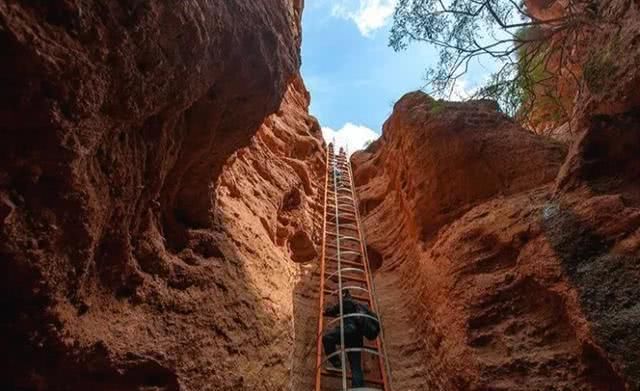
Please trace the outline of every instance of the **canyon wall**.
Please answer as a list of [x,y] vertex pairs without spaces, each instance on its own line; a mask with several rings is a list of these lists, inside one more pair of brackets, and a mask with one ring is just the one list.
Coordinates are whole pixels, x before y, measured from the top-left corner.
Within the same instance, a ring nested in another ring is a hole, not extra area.
[[[318,122],[308,114],[309,96],[299,75],[302,0],[80,1],[19,2],[0,0],[0,46],[5,54],[0,73],[3,88],[0,106],[0,232],[3,373],[0,388],[11,390],[308,390],[313,377],[318,285],[317,274],[325,164],[324,146]],[[353,156],[355,178],[371,256],[380,266],[375,275],[395,390],[633,390],[640,387],[640,314],[636,295],[640,290],[640,128],[637,67],[638,61],[637,2],[615,0],[607,10],[628,6],[618,42],[612,39],[612,28],[593,41],[607,50],[589,60],[591,75],[607,74],[613,78],[593,78],[587,94],[576,100],[568,145],[529,133],[499,112],[491,101],[460,103],[435,101],[421,93],[410,93],[398,102],[380,140]],[[624,62],[611,61],[621,44],[628,55]],[[568,130],[557,127],[544,134],[566,136]]]
[[399,390],[636,390],[640,385],[640,339],[636,331],[640,325],[637,296],[640,291],[640,162],[640,120],[636,110],[620,114],[583,117],[579,122],[586,125],[568,152],[564,144],[530,133],[496,110],[495,104],[486,100],[457,103],[437,101],[418,91],[406,95],[397,102],[380,139],[351,157],[368,247],[383,262],[375,277],[395,388]]
[[309,299],[302,278],[304,264],[317,259],[317,212],[324,169],[324,149],[317,121],[308,115],[309,96],[298,76],[302,0],[231,1],[224,0],[104,2],[67,0],[58,2],[0,2],[0,42],[4,55],[0,67],[3,90],[0,107],[0,252],[2,260],[2,389],[55,390],[63,389],[264,390],[287,389],[291,380],[292,344],[308,323]]

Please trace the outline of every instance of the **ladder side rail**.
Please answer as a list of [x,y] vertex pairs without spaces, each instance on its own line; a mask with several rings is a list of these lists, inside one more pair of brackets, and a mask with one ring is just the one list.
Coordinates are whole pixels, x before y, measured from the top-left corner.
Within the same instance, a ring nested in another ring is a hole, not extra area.
[[[341,358],[342,384],[343,390],[347,391],[346,360],[346,353],[344,329],[344,306],[342,292],[342,277],[341,273],[338,273],[338,284],[340,293],[338,294],[340,322],[340,340],[341,350],[340,354]],[[338,263],[338,272],[342,269],[341,263],[340,244],[340,236],[338,200],[337,197],[334,201],[335,206],[336,246],[336,256]],[[337,171],[335,165],[332,168],[334,189],[337,190]]]
[[[356,202],[357,196],[352,175],[350,162],[346,161],[346,155],[340,155],[345,161],[345,166],[347,173],[347,178],[348,186],[346,185],[342,188],[348,189],[353,198],[351,201],[355,220],[356,229],[361,239],[359,245],[363,264],[365,271],[367,291],[366,291],[369,296],[372,309],[377,312],[377,304],[375,301],[375,296],[373,291],[371,288],[372,285],[370,267],[366,252],[366,248],[362,239],[362,230],[359,213]],[[383,354],[378,356],[378,363],[379,369],[383,382],[384,391],[389,391],[386,370],[387,372],[387,361]],[[376,340],[376,347],[382,352],[384,347],[382,343],[382,333]],[[382,331],[382,326],[379,321],[380,328]]]
[[[329,175],[328,166],[329,168],[329,153],[332,153],[332,148],[327,150],[325,161],[325,166],[326,170],[325,175],[325,184],[323,206],[323,224],[322,243],[320,271],[320,284],[319,307],[318,328],[318,332],[321,336],[324,325],[323,324],[324,319],[322,315],[324,308],[324,282],[325,266],[326,248],[325,244],[326,240],[326,228],[327,224],[326,220],[327,200],[327,195]],[[318,339],[316,345],[316,362],[317,366],[321,366],[322,360],[322,343],[321,339]],[[317,370],[316,373],[315,385],[316,391],[321,391],[321,370]]]
[[[375,287],[372,278],[368,256],[365,244],[365,239],[364,232],[361,226],[361,218],[359,210],[357,206],[358,200],[353,178],[352,168],[350,162],[347,166],[352,193],[354,196],[354,202],[356,218],[356,223],[361,240],[360,241],[360,245],[362,253],[364,266],[366,271],[367,286],[370,290],[371,302],[374,312],[381,318],[379,311],[379,306],[375,292]],[[382,354],[379,358],[379,362],[382,379],[384,383],[383,387],[385,391],[392,391],[392,382],[390,368],[386,351],[386,347],[384,341],[384,334],[382,322],[380,319],[380,334],[376,342]]]

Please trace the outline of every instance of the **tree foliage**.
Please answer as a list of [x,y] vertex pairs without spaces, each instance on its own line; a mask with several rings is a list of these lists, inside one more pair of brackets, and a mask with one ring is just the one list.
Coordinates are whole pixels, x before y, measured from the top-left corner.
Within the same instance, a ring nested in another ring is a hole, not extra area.
[[502,110],[511,115],[518,115],[526,118],[540,101],[559,105],[558,111],[565,115],[561,100],[559,76],[581,85],[575,70],[578,61],[576,47],[581,44],[585,30],[598,28],[603,21],[598,12],[609,1],[583,0],[535,0],[549,9],[555,8],[557,16],[542,19],[533,15],[522,2],[514,0],[399,0],[394,15],[394,21],[390,38],[390,46],[396,50],[405,50],[412,41],[425,42],[438,47],[439,57],[436,65],[428,70],[426,78],[430,93],[446,97],[450,96],[457,80],[467,73],[474,60],[491,57],[498,65],[497,70],[476,91],[473,98],[488,98],[497,100]]

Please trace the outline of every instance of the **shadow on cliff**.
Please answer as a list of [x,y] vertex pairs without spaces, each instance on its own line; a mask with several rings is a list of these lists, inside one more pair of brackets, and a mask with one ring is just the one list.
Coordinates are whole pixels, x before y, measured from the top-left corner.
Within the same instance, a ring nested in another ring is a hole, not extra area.
[[[284,328],[278,324],[283,317],[266,310],[264,298],[254,291],[251,277],[247,274],[242,260],[244,256],[226,243],[223,253],[200,260],[198,264],[176,263],[171,277],[159,287],[147,288],[147,300],[129,296],[111,297],[105,292],[93,292],[98,302],[82,313],[65,315],[65,319],[76,318],[78,322],[89,322],[89,327],[105,328],[109,335],[102,335],[100,340],[84,346],[71,335],[65,335],[64,322],[56,312],[61,310],[49,296],[19,298],[20,290],[5,296],[2,302],[5,316],[2,321],[3,377],[0,383],[5,390],[77,390],[116,391],[140,389],[155,389],[169,391],[185,389],[218,390],[266,390],[276,389],[286,383],[288,362],[280,360],[278,352],[288,349],[288,339],[279,334]],[[125,347],[113,340],[129,320],[131,330],[139,328],[139,318],[154,318],[154,323],[145,325],[152,335],[160,336],[153,344],[136,332],[128,331]],[[94,316],[96,312],[109,312],[112,324],[92,324],[84,316]],[[111,312],[113,307],[126,308],[125,312]],[[3,268],[3,280],[12,276]],[[175,333],[173,337],[167,336],[166,332]],[[207,299],[195,300],[199,295]]]
[[640,115],[632,112],[613,115],[598,115],[590,117],[587,122],[586,129],[572,145],[569,155],[560,172],[556,184],[556,191],[570,191],[585,185],[595,194],[606,194],[612,191],[622,192],[634,202],[640,205],[640,195],[637,184],[640,179],[640,159],[638,155],[640,148]]
[[588,223],[582,220],[569,208],[559,203],[548,203],[542,211],[542,226],[546,237],[560,261],[564,271],[572,284],[576,287],[582,309],[592,325],[596,341],[607,353],[601,352],[599,348],[585,341],[583,345],[583,359],[589,372],[584,374],[597,389],[625,390],[625,377],[633,389],[640,387],[640,336],[637,332],[640,328],[640,306],[637,300],[637,295],[640,290],[640,259],[638,255],[620,255],[612,251],[614,243],[612,239],[598,235]]
[[[233,341],[224,331],[243,328],[260,318],[267,330],[274,315],[265,312],[261,297],[251,290],[251,280],[230,245],[220,257],[213,248],[198,261],[174,254],[186,250],[191,231],[214,229],[207,220],[211,207],[211,182],[231,153],[247,144],[266,115],[276,112],[291,80],[299,71],[301,1],[272,0],[255,3],[199,0],[159,2],[24,2],[0,7],[0,42],[8,55],[0,66],[4,89],[0,101],[0,253],[2,320],[0,324],[3,374],[0,378],[0,389],[66,390],[71,389],[241,389],[242,377],[227,356],[256,360],[252,347],[267,346],[274,338],[272,331]],[[219,328],[222,348],[212,340]],[[138,251],[141,245],[151,249],[142,258]],[[215,353],[188,358],[197,352]]]
[[300,280],[296,285],[293,293],[294,331],[295,338],[292,353],[291,381],[289,391],[313,389],[315,377],[317,329],[319,303],[318,299],[319,289],[319,264],[304,266]]

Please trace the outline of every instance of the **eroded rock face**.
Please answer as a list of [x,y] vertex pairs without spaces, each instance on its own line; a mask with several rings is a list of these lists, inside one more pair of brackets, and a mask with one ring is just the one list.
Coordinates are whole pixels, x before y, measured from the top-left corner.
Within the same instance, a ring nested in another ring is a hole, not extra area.
[[[545,43],[550,53],[545,66],[557,76],[550,81],[544,81],[536,87],[536,97],[527,125],[537,132],[568,143],[577,138],[588,125],[583,122],[585,118],[594,115],[618,115],[640,109],[640,92],[637,87],[640,82],[640,23],[640,5],[637,1],[617,0],[599,1],[527,0],[523,3],[533,16],[544,21],[576,15],[577,25],[569,29],[558,29],[556,33],[549,34],[556,27],[551,24],[538,26],[528,30],[531,35],[552,37]],[[549,99],[544,95],[552,95],[555,99]],[[566,55],[569,46],[571,55]]]
[[[299,231],[316,241],[313,218],[323,166],[323,147],[317,122],[307,114],[308,95],[298,78],[301,0],[234,1],[180,1],[0,3],[0,42],[6,56],[0,67],[4,94],[0,103],[0,200],[3,307],[7,321],[2,323],[3,389],[68,389],[265,390],[284,389],[289,380],[295,290],[301,267],[293,261],[287,242]],[[298,188],[297,203],[283,205],[286,195]]]
[[[216,192],[216,230],[225,233],[220,245],[228,245],[235,250],[227,260],[237,264],[220,275],[220,282],[231,290],[246,291],[239,299],[232,294],[212,304],[232,308],[237,304],[248,305],[249,313],[239,315],[240,324],[229,324],[219,329],[231,331],[237,335],[225,343],[231,351],[238,350],[224,368],[215,371],[220,377],[236,375],[239,380],[231,389],[253,389],[272,390],[287,389],[298,381],[312,379],[307,362],[311,355],[304,349],[314,341],[315,323],[308,320],[317,314],[317,296],[312,293],[318,282],[312,274],[320,249],[322,209],[324,193],[325,151],[319,126],[316,120],[308,114],[309,96],[300,80],[296,79],[290,86],[279,110],[266,120],[248,146],[234,153],[224,168]],[[213,357],[224,357],[227,351],[214,353]],[[210,339],[219,340],[215,335]]]
[[[399,207],[411,215],[409,219],[414,230],[426,240],[443,225],[460,216],[476,204],[499,193],[506,195],[549,182],[554,178],[565,151],[562,145],[548,142],[528,132],[506,116],[498,114],[496,105],[489,101],[479,101],[472,104],[435,101],[420,91],[405,95],[395,106],[394,112],[384,126],[382,139],[371,148],[375,151],[366,162],[360,163],[358,156],[353,160],[359,164],[355,184],[361,187],[361,208],[369,209],[393,192],[398,192]],[[383,172],[389,183],[382,184],[379,177],[370,179],[371,171]]]
[[[439,103],[420,93],[411,93],[397,103],[380,140],[352,157],[368,245],[381,255],[382,265],[375,277],[395,385],[397,389],[606,390],[636,389],[639,385],[637,328],[640,317],[634,299],[638,293],[640,205],[637,198],[637,156],[621,153],[621,144],[607,143],[608,137],[599,132],[571,149],[557,184],[553,185],[565,155],[565,149],[554,141],[528,133],[493,110],[488,102]],[[625,169],[616,172],[605,165],[612,155]],[[609,122],[599,130],[610,129],[634,129]],[[624,140],[637,138],[634,130]]]

